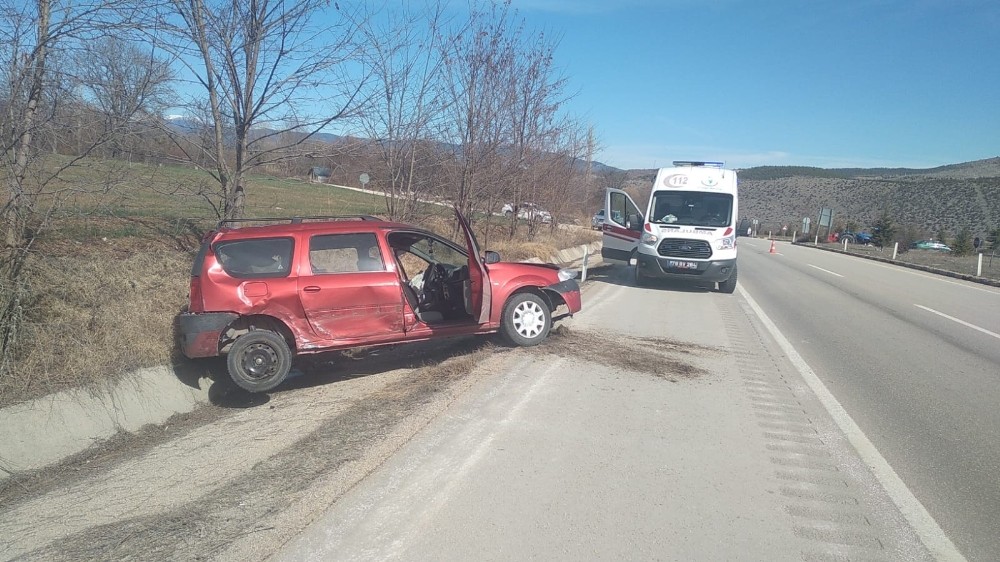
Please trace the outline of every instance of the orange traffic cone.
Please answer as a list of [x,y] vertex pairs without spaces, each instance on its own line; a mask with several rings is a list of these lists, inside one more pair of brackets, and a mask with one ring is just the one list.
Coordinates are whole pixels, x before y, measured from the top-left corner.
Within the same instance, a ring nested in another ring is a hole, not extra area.
[[776,253],[775,248],[775,243],[773,239],[772,239],[770,247],[769,253],[773,254]]

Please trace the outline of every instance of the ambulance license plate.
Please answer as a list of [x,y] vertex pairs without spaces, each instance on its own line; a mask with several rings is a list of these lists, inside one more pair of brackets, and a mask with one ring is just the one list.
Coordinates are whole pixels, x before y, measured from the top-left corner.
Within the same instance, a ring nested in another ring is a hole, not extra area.
[[693,262],[672,260],[668,260],[668,267],[680,269],[697,269],[699,263]]

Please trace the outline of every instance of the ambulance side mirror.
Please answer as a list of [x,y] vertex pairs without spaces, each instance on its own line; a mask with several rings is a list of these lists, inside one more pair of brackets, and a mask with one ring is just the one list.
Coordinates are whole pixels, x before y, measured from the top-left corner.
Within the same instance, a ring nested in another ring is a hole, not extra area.
[[629,230],[641,231],[643,228],[643,218],[641,214],[633,214],[628,216],[628,220],[626,226]]

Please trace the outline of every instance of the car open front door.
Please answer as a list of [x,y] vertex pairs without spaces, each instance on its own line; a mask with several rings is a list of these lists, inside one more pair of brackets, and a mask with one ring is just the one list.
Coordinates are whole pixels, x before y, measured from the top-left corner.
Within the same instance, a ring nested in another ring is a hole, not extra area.
[[606,192],[604,212],[602,255],[604,260],[613,263],[621,263],[628,264],[633,252],[638,245],[642,232],[643,217],[638,208],[629,196],[622,190],[608,188]]
[[468,254],[468,262],[470,281],[470,294],[466,302],[471,302],[469,313],[481,325],[489,322],[491,306],[491,287],[487,271],[480,254],[477,242],[467,221],[456,206],[454,210],[465,236]]

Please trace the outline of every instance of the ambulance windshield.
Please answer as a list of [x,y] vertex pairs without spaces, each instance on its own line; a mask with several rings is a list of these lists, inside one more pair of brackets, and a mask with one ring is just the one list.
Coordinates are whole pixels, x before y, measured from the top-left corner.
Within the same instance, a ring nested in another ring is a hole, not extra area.
[[733,201],[733,195],[722,193],[710,193],[695,191],[686,191],[665,190],[654,192],[649,220],[651,223],[684,226],[723,227],[731,225]]

